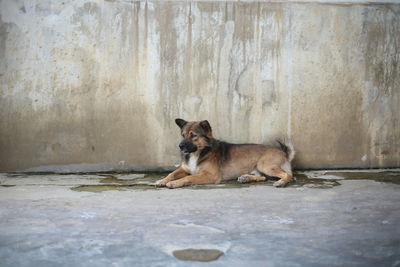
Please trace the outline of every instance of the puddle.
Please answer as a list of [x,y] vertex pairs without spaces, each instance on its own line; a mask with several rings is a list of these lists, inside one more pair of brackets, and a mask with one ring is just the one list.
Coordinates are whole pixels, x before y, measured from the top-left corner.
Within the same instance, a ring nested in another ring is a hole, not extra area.
[[142,184],[151,185],[157,181],[157,180],[162,178],[166,176],[168,173],[149,173],[145,174],[135,174],[132,179],[132,175],[119,175],[117,178],[114,174],[100,175],[106,177],[99,182],[101,183],[109,184],[126,185],[133,185]]
[[[310,178],[304,174],[295,173],[295,180],[291,182],[287,187],[297,188],[298,187],[303,187],[320,189],[324,189],[331,188],[335,186],[339,186],[340,185],[339,181],[342,179],[332,179],[314,178]],[[215,184],[209,185],[196,185],[188,188],[195,189],[204,189],[227,188],[245,188],[255,186],[272,186],[275,181],[279,180],[278,178],[270,177],[267,181],[251,183],[238,183],[237,180],[233,180],[225,181],[220,184],[214,185]]]
[[289,184],[289,187],[304,187],[309,188],[324,189],[333,188],[333,187],[341,185],[338,181],[340,181],[340,179],[333,179],[313,178],[309,178],[307,175],[303,174],[295,174],[296,180],[296,181]]
[[[96,192],[100,192],[114,190],[168,190],[168,188],[162,187],[155,187],[154,184],[158,179],[165,177],[168,173],[150,173],[134,179],[126,179],[120,176],[117,177],[111,174],[103,174],[104,178],[100,180],[100,184],[92,185],[83,185],[71,188],[73,191]],[[201,185],[195,185],[187,187],[183,187],[182,189],[200,190],[215,189],[247,188],[253,186],[273,186],[273,184],[278,178],[271,178],[265,182],[249,183],[244,183],[246,184],[239,183],[235,180],[225,181],[219,184]],[[340,184],[337,180],[317,178],[309,178],[303,174],[296,174],[296,180],[290,183],[289,187],[301,187],[325,189],[340,185]]]
[[213,261],[217,260],[220,256],[224,254],[222,251],[214,249],[184,249],[182,250],[177,250],[173,251],[173,255],[177,258],[181,260],[188,261],[197,261],[206,262]]
[[381,182],[397,184],[400,185],[400,172],[385,171],[379,172],[358,172],[354,171],[348,172],[340,171],[342,172],[328,171],[327,170],[326,175],[334,175],[342,177],[343,179],[350,180],[373,180],[377,182]]
[[115,190],[121,191],[126,190],[132,189],[137,190],[147,190],[152,189],[150,190],[155,190],[159,189],[151,185],[133,184],[131,185],[83,185],[71,188],[71,190],[75,191],[86,192],[99,192]]
[[[400,172],[396,171],[369,172],[363,171],[324,171],[317,175],[314,172],[311,176],[308,172],[301,172],[295,173],[296,180],[291,182],[287,187],[296,188],[301,188],[299,187],[318,189],[327,189],[341,185],[340,180],[371,180],[388,183],[400,184]],[[101,185],[82,185],[71,189],[75,191],[100,192],[112,190],[169,190],[163,186],[162,188],[154,186],[154,182],[166,176],[169,173],[149,173],[133,179],[121,176],[117,177],[110,174],[104,174],[105,178],[100,180]],[[271,178],[265,182],[249,183],[241,184],[235,180],[225,181],[220,184],[198,185],[180,188],[183,189],[199,190],[216,189],[247,188],[253,186],[273,186],[274,181],[278,178]]]
[[[38,173],[34,177],[39,180],[32,180],[30,175],[17,173],[15,174],[6,174],[5,178],[1,178],[0,186],[5,187],[12,187],[16,185],[45,185],[76,186],[71,188],[71,190],[83,192],[101,192],[115,190],[169,190],[168,188],[162,187],[155,187],[154,184],[157,180],[164,178],[169,173],[94,173],[88,174],[84,173],[80,174],[68,175],[61,174],[43,175],[44,179],[38,178]],[[372,180],[377,182],[390,183],[400,185],[400,173],[399,169],[383,169],[381,170],[330,170],[308,171],[297,171],[294,175],[296,180],[291,182],[287,187],[292,188],[300,188],[329,189],[341,185],[341,180]],[[189,186],[181,188],[183,190],[198,190],[219,189],[246,188],[254,186],[270,186],[272,187],[277,178],[271,178],[263,182],[241,184],[235,180],[225,181],[220,184],[200,185]],[[24,181],[26,177],[28,181]],[[20,180],[13,180],[15,178]]]
[[145,174],[123,174],[116,177],[116,174],[105,174],[99,175],[105,177],[99,181],[102,184],[94,185],[83,185],[71,188],[71,190],[75,191],[92,192],[99,192],[115,190],[121,191],[126,190],[157,190],[162,189],[154,186],[155,181],[167,175],[163,173],[149,173]]
[[109,184],[126,185],[134,185],[136,181],[136,179],[122,179],[115,177],[111,175],[106,175],[105,178],[100,180],[100,183],[105,184]]

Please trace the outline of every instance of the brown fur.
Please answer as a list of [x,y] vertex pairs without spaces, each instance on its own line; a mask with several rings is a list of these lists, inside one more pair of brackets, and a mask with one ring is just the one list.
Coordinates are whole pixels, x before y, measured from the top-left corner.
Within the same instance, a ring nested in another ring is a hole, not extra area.
[[290,182],[293,177],[290,162],[295,153],[292,147],[284,144],[280,142],[280,147],[257,144],[231,144],[214,139],[212,135],[212,130],[208,121],[198,121],[188,122],[181,119],[176,119],[175,122],[181,128],[181,132],[183,139],[180,145],[181,149],[182,161],[181,166],[166,177],[156,182],[156,186],[165,186],[172,188],[198,184],[217,184],[224,180],[237,179],[241,183],[262,181],[266,180],[268,176],[281,178],[273,184],[278,187],[284,186]]

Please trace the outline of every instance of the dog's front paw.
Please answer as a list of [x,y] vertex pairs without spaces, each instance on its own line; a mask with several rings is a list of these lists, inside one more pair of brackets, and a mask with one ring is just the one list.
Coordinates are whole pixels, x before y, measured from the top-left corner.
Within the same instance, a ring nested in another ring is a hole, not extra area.
[[273,186],[278,187],[285,187],[288,183],[281,179],[282,180],[279,180],[273,183]]
[[240,175],[242,176],[238,177],[237,181],[240,183],[246,183],[250,182],[250,176],[248,175]]
[[166,185],[167,187],[172,189],[174,188],[178,188],[183,186],[183,184],[178,180],[176,181],[172,181],[167,183]]
[[166,186],[166,185],[168,182],[165,178],[163,179],[161,179],[155,182],[155,186],[158,187],[162,187]]

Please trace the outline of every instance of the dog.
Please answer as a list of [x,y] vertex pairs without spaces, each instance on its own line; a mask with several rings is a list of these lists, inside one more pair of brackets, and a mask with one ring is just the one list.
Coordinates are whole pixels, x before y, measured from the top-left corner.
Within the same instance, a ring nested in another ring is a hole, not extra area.
[[180,128],[183,140],[179,144],[182,160],[180,167],[161,180],[156,181],[155,186],[165,186],[169,188],[177,188],[190,185],[211,184],[217,184],[222,181],[234,179],[241,183],[264,181],[269,177],[281,178],[273,184],[276,187],[285,187],[293,178],[291,163],[295,155],[295,151],[291,142],[284,142],[278,141],[277,146],[258,144],[233,144],[217,140],[213,137],[210,123],[206,120],[189,122],[182,119],[176,119],[175,122]]

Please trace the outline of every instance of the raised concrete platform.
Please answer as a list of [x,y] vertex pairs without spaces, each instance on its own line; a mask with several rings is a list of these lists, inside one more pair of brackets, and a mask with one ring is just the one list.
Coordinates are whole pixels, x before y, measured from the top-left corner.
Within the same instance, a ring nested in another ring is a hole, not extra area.
[[208,263],[215,266],[400,266],[400,169],[367,172],[353,171],[321,171],[297,173],[297,182],[286,188],[279,189],[271,186],[272,182],[247,185],[239,185],[233,182],[227,184],[176,189],[156,189],[151,184],[161,175],[157,174],[70,174],[66,175],[54,174],[39,175],[17,174],[0,174],[0,266],[201,266],[205,264],[197,261],[184,261],[179,259],[216,260]]

